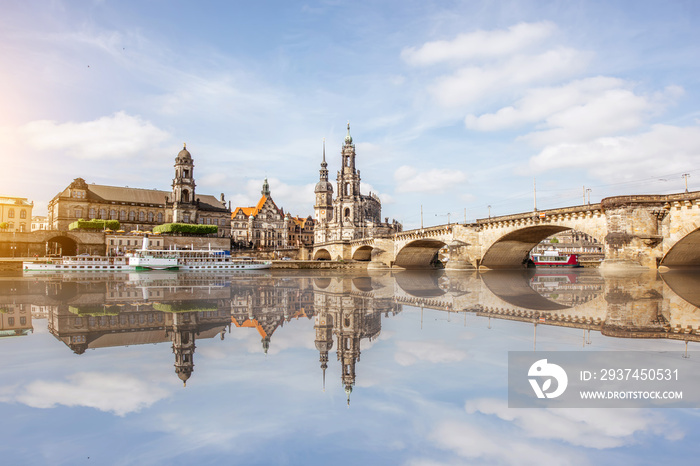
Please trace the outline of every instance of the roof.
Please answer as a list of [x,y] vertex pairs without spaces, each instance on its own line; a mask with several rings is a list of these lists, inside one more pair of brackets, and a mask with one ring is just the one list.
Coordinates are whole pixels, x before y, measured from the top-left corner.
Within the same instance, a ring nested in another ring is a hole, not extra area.
[[34,204],[27,200],[27,198],[18,197],[0,196],[0,204],[26,206],[31,206]]
[[280,215],[284,215],[283,211],[277,207],[272,198],[267,196],[263,195],[255,206],[251,207],[237,207],[233,210],[232,214],[232,218],[236,217],[239,211],[243,212],[248,218],[251,214],[256,217],[265,204],[268,199],[272,202],[273,206],[280,214]]
[[[129,203],[164,205],[171,200],[171,192],[153,189],[148,189],[112,186],[92,184],[87,184],[87,199],[94,201],[109,202],[114,201],[116,202]],[[208,211],[228,211],[224,204],[214,196],[196,194],[195,198],[199,200],[199,210]],[[70,193],[70,186],[57,195],[60,197],[69,197]]]

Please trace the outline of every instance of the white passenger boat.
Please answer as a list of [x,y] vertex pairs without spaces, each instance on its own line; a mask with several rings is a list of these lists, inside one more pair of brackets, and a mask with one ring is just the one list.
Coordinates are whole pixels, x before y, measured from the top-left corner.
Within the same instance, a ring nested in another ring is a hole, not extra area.
[[229,251],[208,249],[202,250],[180,250],[176,249],[158,250],[150,250],[148,237],[144,237],[142,248],[125,256],[117,256],[113,257],[85,255],[68,257],[46,261],[27,261],[23,263],[24,272],[68,272],[101,271],[121,272],[159,270],[210,271],[252,270],[267,269],[271,267],[272,262],[250,258],[232,258]]
[[138,251],[130,258],[130,264],[134,266],[134,270],[157,269],[173,269],[185,271],[215,271],[267,269],[271,267],[272,261],[257,260],[250,258],[232,258],[229,251],[205,249],[207,250],[162,250]]
[[104,271],[116,272],[129,271],[134,270],[134,267],[129,264],[130,258],[125,256],[96,256],[85,254],[77,256],[70,256],[42,261],[27,261],[23,262],[23,270],[27,272],[69,272]]

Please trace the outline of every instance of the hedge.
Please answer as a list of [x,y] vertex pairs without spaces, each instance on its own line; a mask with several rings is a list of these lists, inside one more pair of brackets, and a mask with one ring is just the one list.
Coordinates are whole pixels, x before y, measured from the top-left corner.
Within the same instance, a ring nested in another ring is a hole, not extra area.
[[185,223],[168,223],[153,227],[153,233],[181,233],[195,235],[201,235],[216,234],[218,231],[218,226],[214,225],[184,224]]
[[69,225],[69,230],[81,229],[92,230],[105,230],[103,229],[120,230],[120,224],[118,220],[106,220],[94,219],[89,221],[81,219],[73,222]]

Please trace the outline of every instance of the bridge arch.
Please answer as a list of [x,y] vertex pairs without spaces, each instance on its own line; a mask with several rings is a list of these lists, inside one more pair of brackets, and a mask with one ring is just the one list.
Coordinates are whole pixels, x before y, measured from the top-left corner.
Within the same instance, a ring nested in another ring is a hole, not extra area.
[[661,260],[659,264],[669,267],[690,266],[700,266],[700,226],[693,224],[684,228],[681,232],[680,239],[670,246],[670,248]]
[[314,256],[314,260],[332,260],[330,252],[326,249],[320,249],[315,252]]
[[45,243],[47,244],[47,252],[61,255],[62,256],[73,256],[78,254],[78,241],[64,234],[59,234],[57,235],[50,236],[45,239]]
[[370,261],[373,248],[370,246],[361,246],[355,250],[352,256],[352,260],[361,261]]
[[415,268],[423,268],[430,267],[434,262],[435,257],[440,249],[448,244],[438,239],[419,239],[407,243],[397,254],[394,262],[394,266],[408,269]]
[[530,252],[535,246],[548,237],[560,232],[572,229],[572,228],[564,226],[546,224],[522,228],[508,233],[498,239],[486,250],[479,266],[492,269],[505,268],[517,268],[524,267],[527,261]]

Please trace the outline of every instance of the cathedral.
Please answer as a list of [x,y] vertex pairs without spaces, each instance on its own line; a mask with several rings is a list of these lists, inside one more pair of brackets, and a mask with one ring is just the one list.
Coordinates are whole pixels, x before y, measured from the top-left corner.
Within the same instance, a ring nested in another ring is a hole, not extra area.
[[360,191],[360,171],[356,169],[356,154],[348,123],[347,132],[341,152],[341,167],[337,175],[337,197],[333,199],[333,186],[328,180],[328,172],[325,154],[325,141],[323,148],[323,158],[320,171],[320,178],[315,188],[315,216],[316,222],[314,236],[314,244],[334,241],[345,241],[367,237],[377,237],[393,234],[402,230],[401,224],[395,221],[389,223],[387,217],[382,224],[381,217],[381,203],[376,194],[363,195]]

